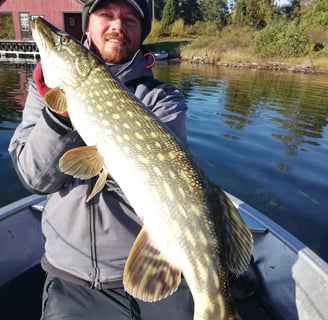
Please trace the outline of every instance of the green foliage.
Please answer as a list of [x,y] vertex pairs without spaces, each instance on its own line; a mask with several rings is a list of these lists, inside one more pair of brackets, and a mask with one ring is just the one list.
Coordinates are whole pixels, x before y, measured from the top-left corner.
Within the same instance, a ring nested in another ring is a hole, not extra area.
[[219,29],[215,22],[207,21],[199,21],[195,23],[194,28],[196,35],[203,36],[201,35],[207,36],[205,35],[211,36],[215,35],[219,33]]
[[240,26],[245,25],[247,25],[246,11],[247,9],[245,0],[239,0],[241,1],[237,1],[236,5],[232,14],[232,20],[233,24]]
[[328,0],[317,0],[312,3],[305,14],[302,17],[302,22],[307,25],[308,28],[313,28],[324,31],[327,31],[328,27]]
[[166,0],[161,21],[155,21],[150,37],[172,36],[177,37],[189,37],[194,40],[184,49],[184,53],[189,49],[191,55],[200,55],[205,53],[214,60],[224,59],[232,61],[254,61],[264,59],[278,59],[289,60],[293,58],[299,59],[307,55],[311,58],[318,57],[323,61],[327,58],[328,42],[328,0],[291,0],[281,7],[277,7],[273,0]]
[[183,0],[181,4],[181,15],[186,25],[192,25],[196,23],[197,21],[201,21],[203,18],[202,13],[200,7],[199,1],[195,0]]
[[161,23],[158,21],[156,20],[152,22],[152,26],[151,31],[148,37],[153,38],[157,38],[161,36],[162,34],[162,30]]
[[305,56],[311,50],[311,46],[309,38],[305,31],[305,27],[295,21],[288,21],[285,19],[281,19],[268,26],[257,33],[255,37],[255,44],[259,55],[264,58],[277,58],[300,57]]
[[229,14],[228,3],[227,5],[227,0],[202,0],[201,3],[201,8],[204,20],[209,22],[213,22],[220,28],[224,27],[227,23]]
[[300,0],[290,0],[288,3],[281,6],[276,7],[276,14],[279,16],[284,16],[290,20],[296,18],[300,16],[301,9],[301,5]]
[[151,11],[153,11],[155,16],[153,18],[156,20],[160,21],[162,17],[163,9],[165,5],[165,0],[155,0],[151,2],[154,6],[154,10]]
[[180,12],[178,0],[167,0],[163,10],[163,14],[161,22],[162,30],[168,30],[171,25],[180,17]]
[[15,35],[13,25],[12,15],[8,14],[1,14],[0,12],[0,39],[6,39],[11,40],[15,39]]
[[239,0],[236,4],[235,8],[232,15],[232,20],[233,24],[243,26],[250,26],[255,28],[260,29],[268,25],[272,22],[274,15],[274,0]]
[[200,34],[199,31],[199,26],[203,23],[199,22],[193,25],[186,25],[181,17],[174,22],[174,23],[170,25],[168,29],[163,29],[162,26],[161,22],[155,20],[152,24],[152,28],[148,38],[158,38],[168,36],[179,37],[181,38],[194,36]]
[[186,34],[186,30],[183,19],[182,18],[178,18],[170,27],[170,30],[171,36],[175,36],[184,37]]
[[228,26],[220,32],[212,33],[208,33],[202,36],[198,36],[191,42],[183,46],[180,50],[181,56],[185,59],[192,59],[193,56],[202,56],[207,55],[207,61],[210,62],[215,63],[219,61],[242,62],[254,62],[259,61],[254,52],[253,41],[254,29],[247,27]]

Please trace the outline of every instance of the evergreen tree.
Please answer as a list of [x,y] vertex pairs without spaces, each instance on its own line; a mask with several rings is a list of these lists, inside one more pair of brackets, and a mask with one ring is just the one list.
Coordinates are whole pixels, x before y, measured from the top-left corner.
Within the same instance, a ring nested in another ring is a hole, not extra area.
[[154,5],[154,11],[153,9],[154,15],[154,19],[158,20],[158,21],[162,19],[162,17],[163,9],[165,5],[165,0],[152,0],[152,5]]
[[188,25],[192,25],[196,23],[197,21],[201,21],[202,19],[202,11],[201,13],[199,2],[196,0],[183,0],[181,4],[181,15],[183,18],[185,24]]
[[227,24],[228,16],[229,16],[228,1],[226,0],[202,0],[201,5],[201,7],[203,15],[205,21],[215,22],[219,27],[223,27]]
[[232,20],[233,24],[242,26],[243,25],[247,25],[247,20],[246,15],[247,17],[247,5],[245,0],[241,0],[237,1],[233,10],[232,16]]
[[271,24],[274,16],[274,0],[239,0],[236,4],[233,14],[233,23],[241,25],[248,25],[259,29],[263,28],[267,25]]
[[163,30],[167,30],[180,16],[179,0],[167,0],[164,7],[163,11],[163,15],[161,21],[161,26]]

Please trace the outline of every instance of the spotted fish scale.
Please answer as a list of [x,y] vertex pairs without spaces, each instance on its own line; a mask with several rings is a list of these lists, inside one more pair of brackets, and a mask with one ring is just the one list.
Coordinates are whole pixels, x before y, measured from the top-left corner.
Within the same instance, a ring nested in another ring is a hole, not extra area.
[[46,84],[53,89],[45,98],[50,108],[56,111],[61,110],[63,105],[67,108],[73,125],[88,146],[68,151],[59,162],[63,172],[84,179],[99,174],[99,178],[94,190],[88,199],[100,191],[108,174],[118,183],[138,215],[143,218],[144,224],[131,250],[124,269],[123,281],[126,291],[138,298],[149,302],[161,300],[174,293],[179,285],[183,273],[194,299],[194,320],[207,320],[240,319],[228,292],[227,279],[227,270],[240,274],[247,268],[252,248],[252,236],[239,214],[231,202],[220,189],[213,185],[185,146],[176,138],[174,134],[128,91],[126,87],[89,51],[80,44],[39,17],[32,22],[32,32],[40,52]]

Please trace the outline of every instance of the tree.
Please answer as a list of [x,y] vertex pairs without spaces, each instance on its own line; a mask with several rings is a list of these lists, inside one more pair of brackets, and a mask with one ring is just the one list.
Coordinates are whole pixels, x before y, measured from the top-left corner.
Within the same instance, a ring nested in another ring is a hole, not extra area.
[[181,4],[181,15],[183,18],[185,24],[188,25],[192,25],[196,23],[197,21],[201,21],[202,19],[202,14],[199,3],[197,0],[183,0]]
[[161,25],[163,30],[167,30],[180,16],[180,9],[178,0],[167,0],[164,7],[163,11],[163,15],[161,21]]
[[152,5],[154,6],[153,10],[154,16],[153,18],[158,21],[161,20],[164,6],[165,6],[165,0],[152,0]]
[[281,16],[285,16],[289,19],[293,19],[299,16],[300,14],[301,5],[300,0],[291,0],[289,3],[284,5],[280,6],[277,7],[276,10],[277,15]]
[[239,0],[241,1],[237,1],[233,10],[232,16],[232,20],[233,24],[238,25],[247,25],[247,5],[245,0]]
[[236,2],[236,3],[232,19],[233,23],[241,25],[248,25],[255,28],[259,29],[263,28],[271,23],[273,19],[274,15],[274,0],[240,0]]
[[328,0],[316,0],[318,1],[314,1],[305,8],[304,9],[304,5],[302,9],[303,10],[302,21],[310,28],[320,30],[327,32],[328,28]]
[[227,25],[227,21],[229,16],[228,1],[226,0],[202,0],[201,4],[201,8],[203,15],[205,21],[214,22],[221,28]]
[[15,39],[15,36],[13,24],[13,19],[11,14],[1,13],[0,14],[0,39]]

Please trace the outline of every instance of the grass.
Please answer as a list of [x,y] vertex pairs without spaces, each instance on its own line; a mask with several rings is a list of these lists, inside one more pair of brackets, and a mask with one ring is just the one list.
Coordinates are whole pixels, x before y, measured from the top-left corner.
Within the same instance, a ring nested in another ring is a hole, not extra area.
[[181,38],[163,37],[159,38],[155,37],[157,38],[147,38],[147,39],[144,44],[150,50],[154,52],[158,52],[163,50],[168,52],[170,57],[173,58],[181,57],[180,47],[188,45],[193,41],[191,39]]
[[311,60],[315,69],[318,70],[328,72],[328,47],[318,52],[311,53],[310,55],[303,57],[276,58],[266,59],[261,58],[257,53],[253,39],[255,34],[254,30],[245,27],[239,29],[226,27],[222,32],[218,32],[211,36],[207,35],[202,35],[188,38],[168,37],[153,37],[147,38],[145,44],[151,51],[159,51],[164,50],[170,53],[170,57],[178,57],[184,60],[192,60],[192,57],[207,56],[207,62],[212,63],[226,62],[235,63],[256,63],[261,64],[274,61],[286,64],[292,66],[300,65],[307,60]]

